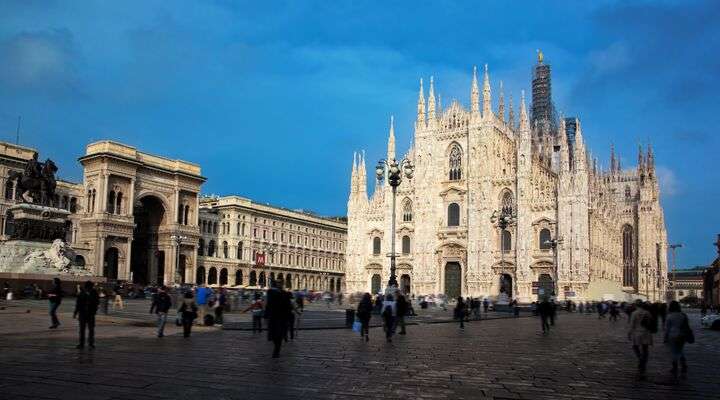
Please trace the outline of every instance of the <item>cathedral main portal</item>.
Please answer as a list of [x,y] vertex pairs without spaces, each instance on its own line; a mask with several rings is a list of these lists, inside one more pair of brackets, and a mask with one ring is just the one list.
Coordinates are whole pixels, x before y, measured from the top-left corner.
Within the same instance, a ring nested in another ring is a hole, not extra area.
[[461,265],[457,262],[448,262],[445,267],[445,282],[444,292],[448,299],[455,299],[461,295],[462,280],[461,271]]

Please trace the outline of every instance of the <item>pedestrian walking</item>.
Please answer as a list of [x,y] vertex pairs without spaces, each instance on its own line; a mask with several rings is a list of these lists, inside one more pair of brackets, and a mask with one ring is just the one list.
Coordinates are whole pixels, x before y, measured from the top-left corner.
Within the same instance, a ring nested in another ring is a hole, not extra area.
[[100,287],[98,290],[99,297],[100,301],[100,308],[105,315],[109,314],[108,313],[109,301],[109,296],[106,288]]
[[609,321],[612,322],[617,322],[618,320],[620,310],[619,312],[618,306],[616,302],[611,302],[609,308],[610,306],[609,313],[610,314]]
[[459,296],[457,300],[456,306],[454,310],[454,316],[455,318],[460,320],[460,329],[464,329],[465,316],[466,310],[466,304],[461,296]]
[[409,304],[405,296],[401,293],[397,291],[396,301],[397,315],[396,319],[398,323],[396,325],[400,327],[400,331],[398,334],[402,335],[406,335],[405,318],[408,312],[409,308]]
[[277,282],[273,280],[271,283],[271,287],[267,292],[267,304],[265,310],[265,318],[268,319],[268,340],[273,342],[274,346],[272,356],[272,358],[278,358],[287,327],[288,317],[290,310],[290,300],[277,285]]
[[49,303],[49,314],[51,318],[51,325],[48,329],[56,329],[60,324],[59,320],[57,316],[57,311],[61,304],[64,293],[61,286],[61,282],[59,278],[54,278],[52,288],[47,292]]
[[486,318],[487,318],[487,315],[489,306],[489,302],[488,298],[484,298],[483,301],[483,307]]
[[680,304],[676,301],[672,301],[668,308],[668,314],[665,324],[665,329],[664,342],[669,346],[672,357],[672,374],[676,380],[678,376],[678,362],[680,365],[680,373],[682,378],[686,377],[688,368],[684,351],[684,345],[687,343],[691,344],[694,343],[694,334],[689,324],[689,320],[686,314],[681,311]]
[[224,288],[221,288],[217,297],[217,301],[215,303],[214,314],[215,312],[215,323],[223,325],[223,318],[224,310],[227,304],[227,300],[226,291]]
[[518,302],[516,299],[513,299],[512,304],[513,314],[515,318],[517,318],[519,317],[520,309]]
[[296,297],[295,300],[296,304],[300,311],[301,312],[305,311],[304,310],[304,295],[300,292],[299,292]]
[[205,320],[205,315],[207,314],[209,301],[213,293],[211,289],[202,284],[196,288],[196,296],[195,303],[198,310],[198,320],[200,324],[204,324]]
[[122,290],[121,286],[116,284],[113,289],[114,293],[113,309],[114,311],[118,309],[124,309],[124,303],[121,294],[121,290]]
[[288,340],[288,333],[291,341],[295,339],[295,326],[296,320],[300,315],[300,311],[297,306],[293,298],[293,293],[288,290],[283,292],[288,299],[288,303],[290,307],[288,315],[288,319],[286,332],[285,337],[285,342],[289,341]]
[[172,301],[167,291],[167,287],[161,286],[155,294],[153,302],[154,303],[151,307],[151,310],[154,310],[157,315],[157,337],[161,339],[164,335],[164,328],[166,323],[169,310],[172,305]]
[[183,328],[183,337],[186,338],[190,337],[191,333],[192,326],[194,321],[198,316],[198,308],[193,297],[193,293],[189,291],[185,293],[183,301],[177,312],[180,317]]
[[85,332],[87,328],[87,343],[91,349],[95,348],[94,343],[95,319],[99,304],[99,297],[97,292],[94,288],[94,284],[88,280],[82,287],[80,292],[77,297],[73,318],[77,318],[79,322],[79,343],[77,346],[78,350],[84,348],[86,340]]
[[382,315],[384,322],[384,327],[386,335],[386,342],[392,342],[392,337],[394,333],[395,329],[395,325],[397,313],[397,304],[391,294],[387,294],[382,304],[383,310],[381,315]]
[[257,332],[260,333],[262,332],[262,322],[264,311],[264,304],[261,297],[257,294],[255,300],[244,310],[241,312],[245,313],[249,311],[251,312],[252,318],[253,334]]
[[635,304],[635,308],[630,317],[630,328],[627,336],[632,343],[633,350],[638,360],[638,376],[641,380],[645,378],[646,367],[649,355],[648,349],[653,343],[653,317],[648,309],[649,305],[645,304],[641,300],[637,300]]
[[358,305],[357,310],[357,315],[358,319],[361,323],[361,330],[360,332],[361,338],[364,337],[365,341],[369,341],[369,323],[371,316],[373,308],[371,295],[369,293],[365,293],[362,298]]
[[549,321],[551,314],[551,306],[550,302],[548,302],[547,298],[543,298],[538,305],[538,313],[540,317],[542,330],[542,334],[544,335],[548,334],[550,330],[550,326]]

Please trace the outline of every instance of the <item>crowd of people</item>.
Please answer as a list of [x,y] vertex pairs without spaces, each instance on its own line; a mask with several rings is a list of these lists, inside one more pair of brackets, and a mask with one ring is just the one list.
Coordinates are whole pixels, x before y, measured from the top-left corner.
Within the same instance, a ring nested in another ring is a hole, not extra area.
[[378,315],[382,320],[386,341],[390,343],[398,328],[401,330],[397,334],[403,335],[407,334],[405,319],[408,315],[413,315],[415,314],[410,301],[399,290],[394,293],[382,294],[378,294],[373,302],[372,296],[368,293],[364,294],[358,304],[356,311],[357,322],[354,325],[354,330],[360,334],[365,341],[369,341],[369,328],[370,320],[373,314]]

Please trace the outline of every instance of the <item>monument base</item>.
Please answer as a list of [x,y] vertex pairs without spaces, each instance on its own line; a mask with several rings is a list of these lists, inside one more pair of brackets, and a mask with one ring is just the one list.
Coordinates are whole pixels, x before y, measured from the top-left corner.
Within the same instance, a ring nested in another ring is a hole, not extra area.
[[58,238],[52,244],[38,241],[14,240],[6,241],[0,245],[0,273],[33,274],[48,274],[58,276],[89,276],[93,274],[83,266],[75,266],[73,262],[75,257],[74,251]]
[[64,240],[66,236],[66,222],[70,213],[69,211],[53,207],[42,206],[34,204],[21,203],[10,207],[8,211],[11,213],[13,230],[10,236],[11,240],[25,240],[49,242],[58,239]]

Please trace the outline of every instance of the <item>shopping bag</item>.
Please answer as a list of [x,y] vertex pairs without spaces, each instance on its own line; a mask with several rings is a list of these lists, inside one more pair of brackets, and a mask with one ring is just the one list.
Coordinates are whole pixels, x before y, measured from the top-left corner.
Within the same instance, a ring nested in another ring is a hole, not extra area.
[[352,326],[353,333],[354,332],[358,333],[361,331],[362,327],[362,325],[360,321],[359,320],[355,320]]

